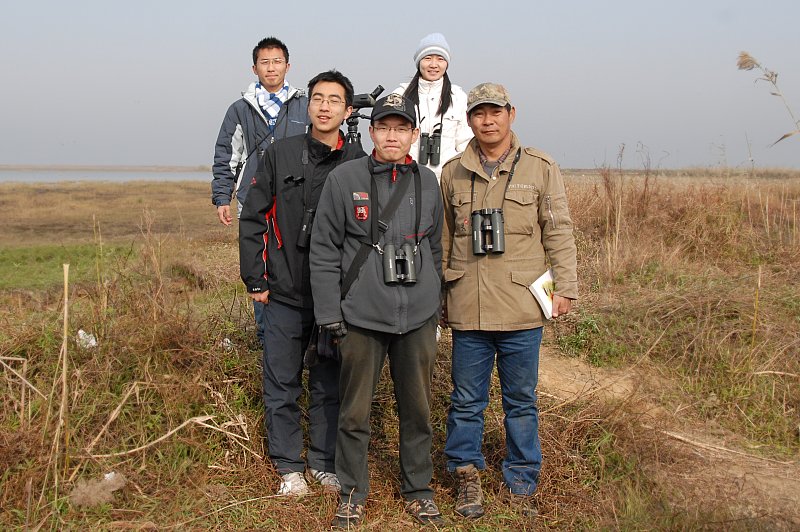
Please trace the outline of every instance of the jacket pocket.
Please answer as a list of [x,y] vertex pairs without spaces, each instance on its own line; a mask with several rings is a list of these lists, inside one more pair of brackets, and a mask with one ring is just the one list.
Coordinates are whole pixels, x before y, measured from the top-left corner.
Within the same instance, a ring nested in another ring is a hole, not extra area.
[[510,234],[533,234],[534,224],[537,220],[536,204],[538,193],[533,189],[511,189],[506,192],[504,210],[504,217],[505,233]]
[[461,270],[454,270],[449,268],[444,270],[444,281],[448,283],[456,281],[460,279],[465,275],[465,271]]
[[456,192],[451,196],[450,201],[454,214],[455,225],[454,232],[456,236],[470,235],[471,231],[471,221],[472,204],[470,191],[463,191],[461,192]]
[[511,279],[513,283],[528,287],[542,274],[531,271],[511,271]]

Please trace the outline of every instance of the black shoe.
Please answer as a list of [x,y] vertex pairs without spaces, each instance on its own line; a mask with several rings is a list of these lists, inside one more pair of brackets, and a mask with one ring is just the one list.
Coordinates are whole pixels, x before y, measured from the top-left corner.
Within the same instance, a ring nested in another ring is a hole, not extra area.
[[442,517],[440,512],[433,499],[416,499],[409,502],[406,506],[406,510],[423,525],[432,524],[439,525],[444,524],[444,520]]
[[340,502],[333,520],[331,524],[331,528],[336,529],[342,529],[349,530],[357,528],[362,524],[364,515],[364,505],[360,504],[344,502]]

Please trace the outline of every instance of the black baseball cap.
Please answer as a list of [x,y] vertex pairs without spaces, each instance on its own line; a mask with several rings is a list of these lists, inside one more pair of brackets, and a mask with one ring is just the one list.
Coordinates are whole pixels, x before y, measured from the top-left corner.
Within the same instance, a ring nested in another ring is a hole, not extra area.
[[398,115],[410,121],[415,128],[416,126],[416,114],[413,102],[401,95],[393,93],[385,97],[378,100],[373,107],[371,115],[371,122],[374,123],[375,121],[390,115]]

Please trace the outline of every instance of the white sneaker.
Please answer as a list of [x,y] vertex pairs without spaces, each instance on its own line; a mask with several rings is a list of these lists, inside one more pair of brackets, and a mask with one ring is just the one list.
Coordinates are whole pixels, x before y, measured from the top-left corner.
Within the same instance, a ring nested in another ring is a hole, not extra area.
[[293,472],[282,475],[282,480],[277,495],[280,496],[293,496],[298,497],[303,496],[309,493],[309,489],[306,481],[300,472]]
[[340,483],[335,473],[320,471],[309,467],[308,472],[309,480],[315,481],[320,483],[325,493],[339,493],[341,489]]

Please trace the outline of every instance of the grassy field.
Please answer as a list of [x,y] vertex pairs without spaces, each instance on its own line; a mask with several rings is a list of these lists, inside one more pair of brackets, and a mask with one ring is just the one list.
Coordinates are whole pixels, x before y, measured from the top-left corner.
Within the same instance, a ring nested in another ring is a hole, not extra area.
[[[224,228],[216,220],[206,183],[169,183],[0,185],[0,204],[9,215],[0,242],[0,529],[327,529],[336,501],[319,493],[298,501],[273,498],[278,476],[264,458],[259,354],[249,301],[238,278],[236,227]],[[788,170],[760,175],[622,173],[609,168],[566,177],[579,251],[581,299],[574,313],[546,329],[546,348],[608,371],[646,370],[646,394],[665,414],[657,423],[726,435],[728,446],[755,459],[796,465],[800,450],[800,174]],[[444,472],[444,426],[449,390],[449,343],[441,343],[434,384],[434,486],[450,530],[588,529],[793,529],[800,518],[763,503],[759,512],[735,497],[722,497],[703,483],[677,482],[672,472],[687,466],[693,452],[670,445],[637,404],[592,396],[565,401],[544,389],[539,402],[545,463],[537,496],[541,512],[535,520],[526,520],[501,497],[499,466],[504,451],[502,412],[496,391],[486,417],[488,515],[473,524],[453,518],[454,481]],[[367,529],[398,530],[413,528],[399,495],[396,412],[386,378],[375,402],[370,460],[372,491],[367,510]],[[75,341],[79,328],[97,336],[97,347],[81,348]],[[71,264],[65,293],[63,262]]]

